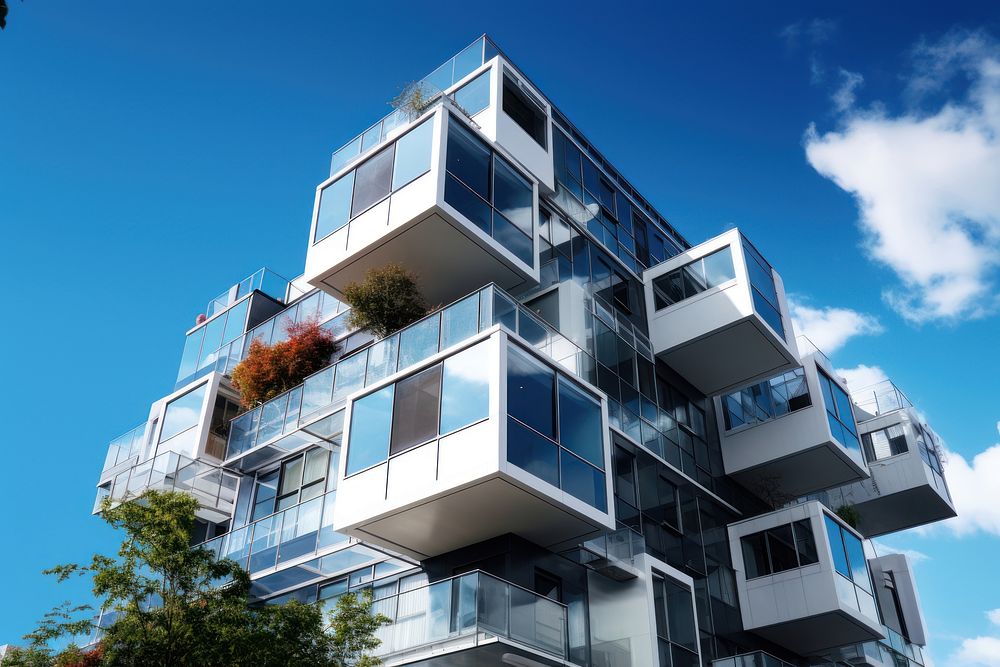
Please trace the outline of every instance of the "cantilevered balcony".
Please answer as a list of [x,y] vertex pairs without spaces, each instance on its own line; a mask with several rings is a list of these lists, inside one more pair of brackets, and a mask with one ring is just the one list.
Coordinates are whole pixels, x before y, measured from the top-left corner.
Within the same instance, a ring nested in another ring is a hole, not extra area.
[[109,496],[114,505],[136,497],[149,490],[187,492],[199,501],[199,507],[196,512],[197,517],[214,522],[225,521],[232,516],[238,482],[238,476],[203,461],[195,461],[184,456],[168,451],[153,458],[134,465],[118,473],[111,481],[100,485],[93,512],[101,510],[102,501]]
[[387,667],[410,664],[431,667],[464,667],[472,665],[569,665],[567,610],[566,606],[483,572],[475,571],[402,592],[376,601],[373,611],[384,614],[394,622],[375,632],[382,643],[375,652]]
[[395,262],[415,274],[423,296],[430,302],[446,302],[491,281],[507,289],[537,282],[537,189],[535,181],[484,136],[455,104],[443,97],[441,103],[393,132],[392,140],[371,155],[350,164],[318,188],[304,278],[312,285],[339,297],[349,283],[361,280],[368,269]]
[[[853,505],[859,515],[858,530],[867,537],[873,537],[954,517],[956,512],[944,475],[936,435],[921,419],[915,408],[905,407],[908,403],[900,392],[901,400],[892,399],[900,408],[887,411],[878,410],[881,414],[862,421],[858,425],[871,478],[828,491],[824,499],[830,506]],[[884,398],[891,394],[883,389],[879,391]],[[859,409],[860,416],[867,414]],[[888,405],[884,399],[881,406]]]
[[811,655],[839,646],[883,638],[869,571],[860,536],[818,502],[812,501],[732,524],[728,528],[731,549],[744,628],[801,655]]
[[348,400],[344,444],[335,514],[336,531],[422,559],[512,532],[540,545],[553,548],[573,545],[614,527],[609,474],[610,448],[606,400],[533,352],[498,326],[352,395]]
[[861,450],[857,427],[846,387],[838,378],[825,355],[817,352],[804,356],[800,367],[716,398],[722,453],[726,473],[769,503],[776,504],[814,492],[864,479],[868,476]]
[[734,229],[674,257],[646,271],[643,276],[652,347],[656,354],[706,395],[716,395],[770,377],[799,365],[781,278],[738,230]]

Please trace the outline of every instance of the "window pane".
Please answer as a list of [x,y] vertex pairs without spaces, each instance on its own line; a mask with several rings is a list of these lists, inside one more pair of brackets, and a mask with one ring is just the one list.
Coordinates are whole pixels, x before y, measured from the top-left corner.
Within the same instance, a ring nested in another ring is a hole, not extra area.
[[447,148],[447,170],[484,199],[490,202],[490,160],[491,152],[487,147],[458,121],[450,118]]
[[186,337],[177,378],[179,382],[191,375],[197,370],[201,346],[205,332],[205,327],[201,327]]
[[486,418],[489,414],[489,349],[485,341],[444,360],[443,369],[440,427],[440,433],[444,434]]
[[459,107],[471,116],[486,108],[490,103],[490,75],[492,70],[488,70],[481,74],[458,90],[454,95],[455,102]]
[[475,294],[447,307],[442,313],[441,349],[447,348],[472,336],[479,331],[478,321],[479,309],[479,294]]
[[786,524],[766,531],[767,542],[770,554],[772,572],[780,572],[796,568],[798,565],[791,524]]
[[763,576],[770,574],[770,570],[766,550],[764,532],[743,537],[741,543],[746,574],[747,579]]
[[399,335],[393,335],[377,343],[369,348],[368,357],[367,376],[365,382],[367,386],[384,379],[396,371]]
[[393,168],[392,187],[393,191],[406,184],[429,170],[431,157],[433,129],[433,120],[428,120],[399,138],[396,144],[395,164]]
[[561,464],[560,477],[562,490],[603,512],[607,510],[605,475],[595,468],[564,450],[560,450],[560,460]]
[[351,211],[351,218],[356,216],[389,194],[390,190],[393,159],[393,146],[384,149],[358,167],[355,171],[355,179],[354,196]]
[[709,255],[704,258],[704,263],[706,282],[709,287],[714,287],[735,278],[735,271],[732,258],[731,246],[726,247]]
[[[669,626],[669,638],[672,643],[681,645],[692,651],[697,651],[697,637],[695,631],[693,600],[690,590],[674,583],[670,580],[664,579],[665,584],[667,608],[667,615]],[[696,658],[693,664],[697,664]]]
[[279,495],[283,496],[297,490],[301,484],[303,464],[303,457],[298,457],[283,464],[283,472],[281,478],[281,483],[279,491]]
[[601,423],[601,411],[599,402],[589,396],[567,379],[559,377],[559,441],[562,446],[570,450],[599,468],[604,470],[603,429]]
[[339,362],[336,366],[333,395],[332,402],[343,400],[350,394],[364,386],[367,356],[367,351],[362,351]]
[[434,438],[437,434],[439,400],[441,376],[441,365],[439,364],[396,383],[392,420],[392,434],[390,448],[390,455],[398,453]]
[[524,234],[513,224],[497,212],[493,213],[493,237],[516,257],[526,264],[533,265],[533,242],[532,238]]
[[274,503],[277,492],[277,488],[279,473],[280,471],[276,470],[272,472],[257,478],[256,483],[256,494],[254,500],[254,509],[250,521],[254,521],[274,513]]
[[866,591],[871,592],[871,584],[863,548],[861,540],[854,535],[845,530],[843,532],[844,542],[846,549],[851,570],[851,576],[855,583],[865,589]]
[[492,208],[489,204],[451,174],[447,174],[445,186],[445,201],[487,234],[491,233]]
[[321,192],[314,242],[322,239],[347,224],[351,216],[351,206],[352,194],[354,189],[355,171],[353,170],[325,188]]
[[505,75],[503,85],[503,111],[518,125],[542,147],[546,148],[546,131],[547,119],[544,111],[520,89],[516,83]]
[[807,519],[794,522],[793,526],[796,545],[800,566],[818,563],[818,558],[814,535],[813,534],[810,521]]
[[833,561],[836,570],[845,577],[850,578],[851,574],[844,548],[844,544],[841,527],[837,522],[827,515],[824,515],[825,523],[832,553]]
[[221,343],[223,345],[230,343],[244,333],[247,312],[249,307],[250,299],[244,299],[229,310],[227,314],[225,327]]
[[301,413],[303,417],[331,403],[332,389],[335,368],[331,368],[306,379],[303,385],[303,390],[301,408]]
[[498,156],[494,156],[494,176],[493,205],[499,212],[525,234],[529,236],[533,235],[532,221],[533,217],[532,187],[530,183],[516,172],[506,161]]
[[558,458],[559,450],[558,446],[525,427],[513,419],[508,419],[507,450],[508,461],[547,482],[555,486],[559,486],[559,465]]
[[386,460],[388,456],[394,385],[390,385],[354,402],[352,413],[346,474],[351,474]]
[[515,346],[508,346],[507,379],[507,412],[549,438],[555,439],[553,412],[554,384],[554,371],[531,358]]
[[202,384],[201,386],[170,402],[166,408],[159,438],[159,442],[163,442],[180,433],[194,426],[198,423],[200,416],[205,394],[207,390],[207,384]]
[[305,460],[305,465],[302,484],[307,485],[317,481],[323,479],[326,473],[328,465],[329,451],[322,448],[317,448],[306,453]]

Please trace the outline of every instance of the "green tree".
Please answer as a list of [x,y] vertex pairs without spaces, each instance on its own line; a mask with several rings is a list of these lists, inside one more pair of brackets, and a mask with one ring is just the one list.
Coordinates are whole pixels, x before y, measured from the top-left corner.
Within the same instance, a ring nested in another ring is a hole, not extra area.
[[26,636],[31,645],[4,659],[3,666],[61,667],[98,665],[129,666],[167,666],[207,665],[311,667],[315,666],[376,665],[378,660],[367,655],[380,644],[373,633],[390,619],[372,612],[371,594],[339,600],[329,633],[320,607],[292,601],[282,605],[249,607],[250,579],[245,570],[233,560],[217,560],[206,548],[189,548],[189,536],[194,525],[197,500],[184,493],[151,491],[114,508],[106,500],[101,517],[126,534],[116,559],[96,554],[88,565],[61,565],[47,571],[61,581],[74,576],[91,576],[95,598],[101,600],[104,609],[116,612],[115,619],[105,630],[96,654],[82,652],[75,645],[57,653],[49,648],[55,639],[91,632],[90,607],[63,605],[46,615],[36,631]]
[[376,336],[382,338],[422,317],[427,311],[427,306],[422,297],[413,276],[401,266],[394,264],[389,264],[382,267],[373,267],[367,271],[362,281],[348,284],[344,291],[345,298],[351,307],[350,324],[355,327],[368,330]]

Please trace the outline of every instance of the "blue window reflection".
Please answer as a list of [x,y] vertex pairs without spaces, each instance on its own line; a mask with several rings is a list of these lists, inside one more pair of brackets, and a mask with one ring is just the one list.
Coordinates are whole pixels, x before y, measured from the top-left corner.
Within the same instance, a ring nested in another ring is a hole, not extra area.
[[459,107],[468,114],[472,116],[489,106],[491,95],[490,86],[492,70],[487,70],[465,85],[454,93],[454,100]]
[[207,384],[203,384],[197,388],[170,402],[166,408],[160,433],[159,442],[163,442],[198,424],[204,399],[207,389]]
[[357,400],[353,404],[346,474],[352,474],[383,461],[388,458],[394,385],[389,385]]
[[349,222],[351,210],[351,203],[354,186],[354,176],[356,172],[352,171],[325,188],[321,191],[314,241],[317,242],[341,228]]
[[481,343],[444,360],[443,368],[440,426],[440,433],[445,434],[489,417],[489,349],[486,343]]
[[559,487],[559,447],[549,440],[541,436],[511,417],[508,421],[507,446],[507,459],[512,464],[555,486]]
[[559,420],[560,444],[597,467],[603,469],[603,431],[601,423],[601,411],[599,402],[586,395],[569,381],[560,376],[559,381]]
[[561,473],[561,488],[568,493],[594,507],[602,511],[607,511],[607,503],[605,477],[600,471],[577,458],[565,449],[560,449]]
[[392,190],[396,190],[429,170],[430,166],[433,131],[433,120],[428,120],[402,136],[396,143],[396,153],[392,179]]
[[508,350],[507,373],[507,409],[509,414],[547,437],[555,439],[553,412],[553,404],[555,375],[552,370],[530,357],[515,346],[510,346]]

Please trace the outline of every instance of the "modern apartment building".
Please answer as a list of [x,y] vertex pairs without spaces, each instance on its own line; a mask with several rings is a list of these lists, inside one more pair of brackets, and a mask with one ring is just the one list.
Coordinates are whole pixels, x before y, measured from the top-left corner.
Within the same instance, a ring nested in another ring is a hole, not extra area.
[[[429,105],[400,107],[333,153],[330,177],[318,183],[303,274],[289,281],[263,268],[211,300],[203,320],[186,333],[175,390],[154,403],[142,424],[111,442],[97,494],[118,501],[151,488],[186,490],[200,500],[197,543],[246,565],[261,605],[294,599],[326,606],[345,592],[369,587],[392,624],[379,631],[384,664],[441,667],[474,665],[691,666],[921,665],[926,635],[912,569],[901,554],[878,554],[869,538],[955,516],[933,432],[895,386],[851,394],[826,355],[793,334],[782,280],[748,230],[733,230],[694,245],[682,237],[489,38],[481,36],[418,85]],[[289,324],[316,317],[340,341],[334,362],[285,394],[243,413],[228,375],[254,339],[281,341]],[[446,305],[383,340],[350,328],[342,290],[371,268],[397,262],[415,274],[427,302]]]

